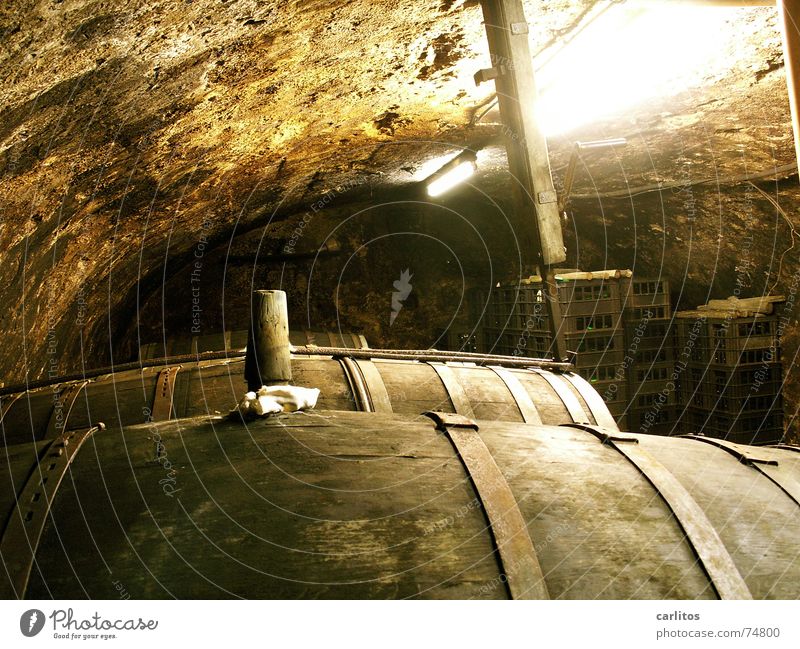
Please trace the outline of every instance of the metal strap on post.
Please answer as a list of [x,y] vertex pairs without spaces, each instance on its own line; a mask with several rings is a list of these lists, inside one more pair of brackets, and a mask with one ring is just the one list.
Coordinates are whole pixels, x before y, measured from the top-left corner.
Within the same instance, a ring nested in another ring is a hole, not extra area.
[[455,375],[451,368],[443,363],[433,362],[427,363],[436,371],[439,377],[442,382],[456,413],[463,416],[471,419],[475,417],[472,406],[462,385]]
[[343,369],[352,393],[357,410],[365,412],[373,412],[372,405],[363,374],[354,359],[345,356],[338,358],[339,362]]
[[393,413],[393,411],[390,398],[381,374],[373,362],[366,360],[355,360],[355,363],[362,375],[369,397],[373,412]]
[[88,380],[83,382],[75,383],[68,385],[61,393],[58,399],[55,403],[49,419],[45,434],[44,439],[50,439],[54,437],[61,431],[68,430],[68,423],[70,414],[75,403],[79,395],[87,384]]
[[593,426],[573,424],[567,426],[587,431],[625,456],[653,486],[667,505],[686,535],[687,540],[694,550],[718,595],[722,599],[753,599],[750,591],[717,532],[702,509],[677,478],[639,444],[639,439],[632,435],[623,435],[616,431]]
[[589,418],[575,395],[574,395],[561,375],[543,371],[537,368],[531,368],[531,370],[542,376],[556,393],[566,408],[570,416],[575,423],[591,425]]
[[604,400],[592,386],[577,373],[565,373],[562,376],[571,383],[581,395],[589,408],[594,419],[597,425],[603,427],[611,429],[619,429],[615,419],[611,414]]
[[167,421],[172,418],[175,381],[181,366],[174,366],[165,368],[159,372],[156,382],[155,394],[151,411],[151,415],[152,421]]
[[790,497],[794,502],[800,506],[800,482],[778,470],[779,461],[760,454],[758,448],[745,446],[719,439],[696,435],[684,435],[683,437],[715,446],[731,454],[740,462],[753,468],[763,475]]
[[423,413],[435,421],[437,428],[447,435],[459,456],[474,487],[488,520],[491,533],[497,549],[509,592],[513,599],[549,599],[544,577],[524,519],[513,493],[491,454],[478,433],[478,425],[466,417],[440,412]]
[[513,397],[518,408],[525,423],[540,425],[543,423],[534,403],[529,394],[525,388],[514,373],[507,369],[497,366],[490,366],[490,369],[502,380]]
[[105,424],[100,424],[87,430],[62,433],[50,444],[26,482],[18,498],[0,542],[0,554],[5,570],[0,572],[0,599],[22,599],[26,591],[43,531],[58,490],[71,464],[84,442],[95,432],[105,429]]

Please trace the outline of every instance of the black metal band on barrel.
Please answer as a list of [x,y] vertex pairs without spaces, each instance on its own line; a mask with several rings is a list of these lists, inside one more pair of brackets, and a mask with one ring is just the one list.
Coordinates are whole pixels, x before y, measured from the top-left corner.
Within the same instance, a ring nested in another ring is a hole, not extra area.
[[0,599],[22,599],[25,595],[44,527],[59,487],[71,464],[84,442],[94,433],[106,427],[100,422],[98,426],[82,431],[65,432],[52,441],[29,477],[18,498],[0,542],[0,557],[4,570],[0,571]]
[[759,454],[757,448],[743,447],[735,443],[719,439],[696,435],[684,435],[683,437],[715,446],[731,454],[740,462],[753,468],[777,486],[800,507],[800,483],[792,477],[779,469],[779,462],[772,458]]
[[562,376],[571,383],[580,394],[586,403],[597,425],[605,428],[614,429],[618,429],[618,425],[608,409],[606,403],[596,390],[584,379],[579,375],[575,373],[565,373]]
[[151,411],[151,417],[152,421],[167,421],[172,418],[174,391],[176,377],[182,366],[175,366],[173,367],[168,367],[160,371],[157,377],[155,390],[155,394]]
[[567,426],[587,431],[625,456],[653,486],[672,512],[703,567],[720,599],[752,600],[752,595],[722,540],[704,512],[688,491],[669,470],[641,446],[637,437],[594,426],[572,424]]
[[591,424],[587,415],[577,398],[572,392],[561,375],[549,373],[532,367],[532,371],[536,372],[547,381],[547,382],[556,393],[564,405],[573,421],[580,424]]
[[773,445],[769,445],[768,447],[783,450],[800,453],[800,446],[797,446],[789,444],[777,444]]
[[447,435],[454,447],[473,485],[487,518],[494,543],[497,549],[509,592],[513,599],[550,599],[542,571],[524,519],[512,492],[490,452],[478,433],[478,425],[466,417],[440,412],[427,412],[423,413],[435,421],[437,428]]
[[392,413],[393,411],[390,398],[381,374],[373,362],[368,360],[355,360],[356,365],[360,371],[370,399],[372,411],[386,413]]
[[54,437],[61,431],[68,430],[69,416],[78,397],[89,381],[82,381],[84,382],[70,384],[62,391],[51,412],[45,434],[45,439],[50,439]]
[[462,385],[450,367],[442,363],[432,362],[429,364],[437,373],[446,391],[456,413],[470,419],[475,417],[472,406]]
[[514,373],[508,369],[497,366],[490,366],[490,369],[502,380],[514,399],[517,406],[525,423],[540,425],[543,423],[536,407],[533,401],[525,388]]
[[374,412],[372,404],[363,374],[353,358],[345,357],[337,358],[343,370],[354,400],[355,405],[357,410],[364,412]]

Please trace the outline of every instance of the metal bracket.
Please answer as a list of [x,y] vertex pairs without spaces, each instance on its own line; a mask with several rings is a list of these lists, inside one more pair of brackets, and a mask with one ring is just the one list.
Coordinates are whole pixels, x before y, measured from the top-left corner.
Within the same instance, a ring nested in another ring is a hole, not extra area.
[[81,447],[92,434],[105,429],[103,422],[85,431],[63,432],[49,445],[29,477],[17,499],[0,543],[0,555],[6,571],[0,573],[0,599],[24,598],[43,531],[58,490],[70,466]]
[[473,485],[488,520],[489,528],[497,550],[510,595],[514,599],[549,599],[544,577],[524,519],[517,502],[508,484],[490,452],[478,433],[478,425],[470,419],[457,414],[438,412],[425,412],[447,436],[453,445]]
[[436,424],[436,428],[441,431],[446,432],[448,428],[458,427],[463,428],[469,428],[478,431],[479,427],[477,423],[471,419],[461,415],[453,413],[449,413],[438,411],[426,411],[421,414],[432,419]]
[[691,495],[675,476],[654,457],[644,449],[635,436],[609,433],[607,429],[584,425],[566,425],[590,433],[625,456],[651,484],[666,504],[683,530],[689,543],[694,550],[711,583],[721,599],[752,599],[751,593],[727,549],[705,513]]
[[770,458],[762,457],[758,457],[752,453],[750,449],[737,444],[716,438],[689,434],[690,435],[681,435],[680,437],[694,440],[708,444],[719,448],[731,454],[740,462],[747,465],[762,464],[778,466],[778,461]]
[[539,204],[548,204],[557,202],[557,193],[554,191],[542,191],[537,194],[537,200]]
[[786,494],[796,504],[800,507],[800,483],[795,478],[779,468],[779,461],[766,457],[758,457],[753,454],[754,450],[725,440],[695,435],[683,435],[682,437],[706,443],[717,447],[731,454],[741,463],[751,467],[763,475]]
[[576,428],[588,432],[600,440],[603,445],[613,445],[613,443],[622,443],[639,444],[639,439],[633,436],[621,435],[618,429],[604,427],[586,424],[575,423],[573,424],[560,424],[564,427]]
[[151,411],[151,421],[167,421],[172,418],[175,381],[181,366],[175,366],[173,367],[168,367],[160,371],[156,381],[155,394]]
[[529,27],[527,22],[511,22],[511,33],[515,35],[529,34]]
[[474,75],[475,86],[479,86],[481,83],[496,79],[506,73],[505,67],[501,65],[478,70]]

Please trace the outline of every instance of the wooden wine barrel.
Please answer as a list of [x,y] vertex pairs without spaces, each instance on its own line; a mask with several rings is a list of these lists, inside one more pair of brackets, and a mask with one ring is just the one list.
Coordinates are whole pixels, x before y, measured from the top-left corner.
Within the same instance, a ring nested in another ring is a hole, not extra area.
[[554,426],[479,420],[448,414],[423,416],[320,410],[251,421],[209,416],[71,432],[71,438],[5,447],[0,465],[0,514],[2,522],[0,596],[37,598],[116,598],[120,584],[132,598],[525,598],[635,599],[800,598],[800,492],[800,454],[790,449],[738,446],[718,440],[631,435],[587,425]]
[[[208,334],[184,338],[169,338],[164,341],[141,344],[138,358],[143,361],[181,355],[230,350],[244,350],[247,344],[248,330],[230,330],[222,333]],[[364,335],[347,332],[333,332],[309,330],[290,330],[290,342],[294,345],[316,345],[320,347],[336,347],[356,349],[368,349],[369,346]]]
[[[415,416],[429,409],[500,421],[553,424],[584,423],[617,428],[602,399],[584,379],[573,373],[521,368],[479,366],[462,362],[420,362],[401,356],[386,358],[357,358],[342,355],[292,356],[293,384],[321,389],[318,409],[402,414]],[[121,427],[157,420],[229,413],[247,392],[242,356],[233,358],[149,367],[105,374],[91,379],[56,383],[23,392],[0,394],[0,430],[6,445],[43,440],[67,429],[87,428],[98,421]],[[381,354],[376,350],[362,350],[366,356]]]

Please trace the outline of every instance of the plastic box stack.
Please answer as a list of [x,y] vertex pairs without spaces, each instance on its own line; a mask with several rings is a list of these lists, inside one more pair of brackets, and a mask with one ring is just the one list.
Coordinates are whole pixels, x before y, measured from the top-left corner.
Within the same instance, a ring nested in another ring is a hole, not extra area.
[[669,286],[667,281],[662,279],[631,278],[622,281],[623,318],[625,333],[626,356],[623,364],[626,370],[629,397],[628,426],[630,430],[660,434],[669,434],[674,431],[678,410],[678,396],[674,385],[675,353]]
[[779,442],[783,435],[782,368],[777,314],[774,307],[785,300],[779,296],[769,296],[765,298],[714,300],[696,310],[677,312],[676,317],[677,327],[676,370],[680,370],[678,385],[682,407],[681,428],[688,433],[701,431],[706,435],[745,444],[766,444]]
[[[568,271],[556,273],[567,349],[576,354],[576,369],[603,396],[612,414],[623,424],[628,401],[627,396],[628,389],[622,364],[625,356],[625,340],[622,317],[622,281],[631,279],[631,271],[606,270],[594,272]],[[480,303],[485,307],[481,323],[478,349],[482,352],[515,356],[550,357],[551,340],[541,278],[534,276],[516,286],[499,287],[493,290],[488,299],[484,296]]]

